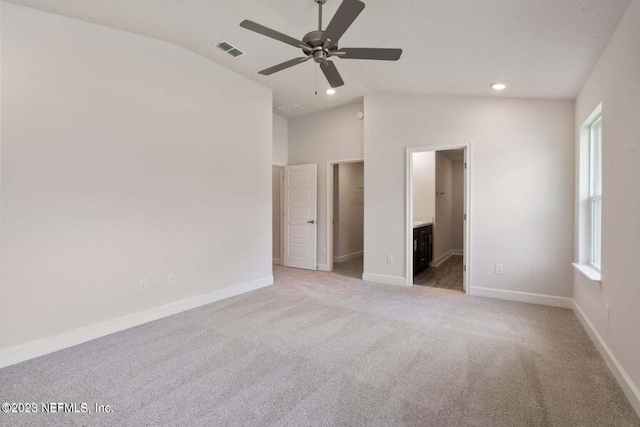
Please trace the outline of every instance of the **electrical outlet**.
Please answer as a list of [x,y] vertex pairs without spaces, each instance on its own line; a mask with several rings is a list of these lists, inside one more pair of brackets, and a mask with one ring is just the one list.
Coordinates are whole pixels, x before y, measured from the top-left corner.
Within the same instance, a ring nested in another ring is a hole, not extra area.
[[393,262],[393,256],[391,255],[387,255],[386,261],[387,259],[387,264],[393,264],[394,260]]
[[606,309],[607,323],[611,322],[610,321],[610,305],[608,304],[606,304]]
[[171,273],[168,276],[168,284],[171,285],[175,285],[176,281],[176,277],[175,274]]
[[502,264],[496,264],[495,267],[495,273],[498,274],[503,274],[503,271],[504,269]]
[[139,290],[142,291],[146,291],[148,288],[148,280],[146,279],[140,279],[139,284]]

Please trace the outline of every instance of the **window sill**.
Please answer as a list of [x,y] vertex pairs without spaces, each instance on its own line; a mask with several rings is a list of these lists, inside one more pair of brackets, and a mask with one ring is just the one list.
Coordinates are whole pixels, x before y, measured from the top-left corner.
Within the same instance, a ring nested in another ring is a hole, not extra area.
[[601,273],[594,269],[590,266],[585,264],[572,263],[573,267],[577,270],[584,276],[592,282],[597,288],[601,288]]

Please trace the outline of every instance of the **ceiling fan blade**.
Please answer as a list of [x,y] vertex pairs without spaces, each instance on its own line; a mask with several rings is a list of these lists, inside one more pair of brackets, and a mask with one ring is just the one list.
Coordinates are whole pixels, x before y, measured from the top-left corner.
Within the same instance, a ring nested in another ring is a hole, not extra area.
[[343,1],[323,34],[322,41],[325,47],[335,46],[338,42],[338,41],[355,20],[365,7],[365,5],[362,1],[356,0],[343,0]]
[[245,20],[240,23],[240,26],[244,28],[274,39],[299,48],[302,47],[307,47],[303,42],[294,38],[249,20]]
[[335,65],[332,61],[325,61],[319,64],[322,71],[327,79],[331,87],[334,88],[344,85],[344,82],[341,77]]
[[361,59],[378,60],[397,61],[403,53],[402,49],[365,48],[343,48],[336,52],[335,56],[345,59]]
[[274,66],[266,69],[259,72],[259,74],[264,75],[270,75],[283,70],[302,63],[312,58],[309,56],[305,57],[296,58]]

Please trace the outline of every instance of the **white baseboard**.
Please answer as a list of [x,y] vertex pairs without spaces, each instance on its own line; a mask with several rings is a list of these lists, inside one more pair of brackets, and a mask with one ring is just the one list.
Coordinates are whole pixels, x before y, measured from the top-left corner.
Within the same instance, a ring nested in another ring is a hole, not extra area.
[[573,303],[572,307],[575,314],[590,337],[628,399],[635,411],[640,417],[640,391],[628,375],[587,316],[576,302],[572,299]]
[[280,259],[274,258],[272,260],[272,264],[275,265],[280,265]]
[[403,277],[391,276],[381,275],[375,274],[365,273],[361,276],[363,281],[367,281],[385,284],[395,285],[402,286],[407,286],[407,279]]
[[573,308],[573,302],[572,298],[554,296],[542,294],[538,294],[490,288],[477,287],[473,286],[470,289],[470,294],[474,296],[486,297],[491,298],[533,304],[564,308]]
[[357,258],[363,255],[363,251],[360,251],[356,252],[338,257],[333,257],[334,263],[340,263],[352,260],[353,259]]
[[328,272],[329,271],[328,266],[327,264],[317,264],[317,270],[322,271],[324,271]]
[[429,264],[430,267],[437,267],[441,265],[443,263],[450,257],[456,255],[463,255],[462,250],[452,249],[451,249],[441,256],[435,260],[431,261]]
[[18,363],[95,339],[185,311],[265,287],[274,284],[273,275],[258,280],[230,287],[199,296],[161,306],[78,329],[0,351],[0,368]]

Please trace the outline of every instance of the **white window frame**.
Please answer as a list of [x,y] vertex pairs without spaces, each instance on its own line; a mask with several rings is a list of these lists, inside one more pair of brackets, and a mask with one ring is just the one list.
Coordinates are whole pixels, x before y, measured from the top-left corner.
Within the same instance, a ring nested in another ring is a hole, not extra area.
[[[601,272],[601,267],[602,207],[602,114],[600,110],[589,124],[589,208],[588,212],[589,220],[589,235],[588,239],[589,251],[589,265],[598,272]],[[600,208],[599,222],[597,224],[595,219],[596,205],[599,204]],[[596,249],[596,239],[600,242],[599,247]]]
[[[577,250],[573,267],[599,289],[602,283],[601,261],[602,249],[602,220],[602,157],[603,137],[599,141],[599,147],[595,146],[594,130],[603,131],[603,106],[601,102],[581,125],[577,149],[577,157],[578,173],[576,177],[576,200]],[[594,220],[595,207],[600,203],[600,252],[597,258],[595,238],[598,224]],[[597,152],[594,148],[598,148]]]

